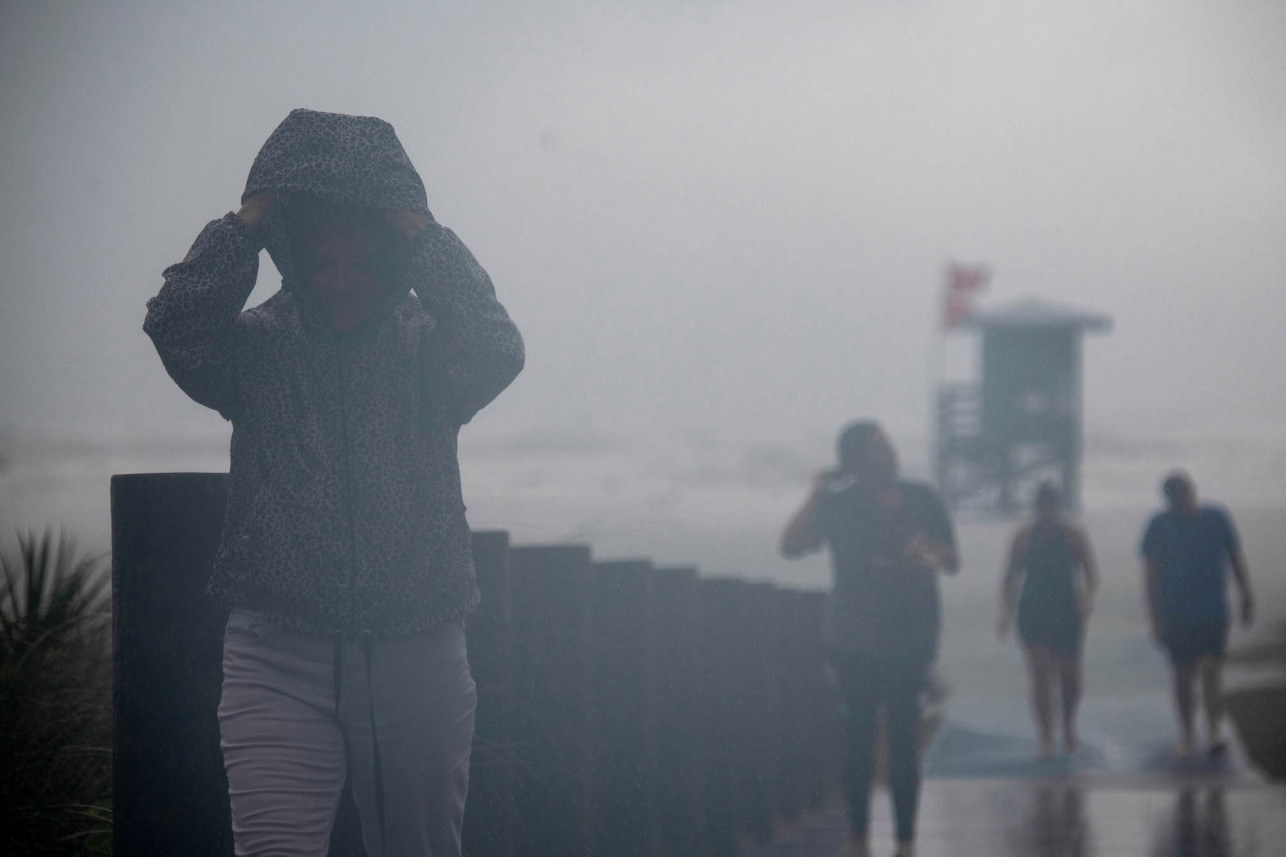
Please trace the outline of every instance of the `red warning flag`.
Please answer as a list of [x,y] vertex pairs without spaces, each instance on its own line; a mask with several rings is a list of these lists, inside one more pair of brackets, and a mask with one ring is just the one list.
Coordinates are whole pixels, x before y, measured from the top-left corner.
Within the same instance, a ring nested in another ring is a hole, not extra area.
[[942,324],[944,330],[953,330],[973,315],[975,295],[985,289],[991,277],[990,269],[983,265],[964,265],[953,262],[948,267],[945,286]]

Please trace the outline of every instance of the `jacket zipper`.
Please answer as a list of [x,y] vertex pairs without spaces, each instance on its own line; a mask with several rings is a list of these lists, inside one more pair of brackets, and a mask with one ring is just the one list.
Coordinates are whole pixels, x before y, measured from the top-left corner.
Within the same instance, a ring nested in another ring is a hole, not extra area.
[[347,615],[344,622],[350,636],[356,635],[356,618],[355,589],[357,577],[355,539],[355,511],[353,507],[353,494],[351,474],[350,445],[346,389],[343,355],[343,339],[337,339],[335,354],[339,391],[341,426],[341,499],[344,506],[347,528],[349,579],[349,597]]
[[[341,339],[336,347],[340,396],[343,485],[343,499],[347,515],[349,566],[349,599],[347,624],[350,636],[357,637],[355,598],[355,586],[357,577],[355,539],[355,513],[353,499],[346,388],[342,355],[343,347]],[[381,855],[387,854],[387,840],[384,786],[374,700],[374,681],[372,671],[373,656],[370,636],[364,632],[360,636],[364,647],[368,698],[368,711],[371,729],[375,794],[380,839]],[[338,713],[339,688],[342,677],[342,663],[337,667],[336,708]],[[342,656],[342,642],[336,642],[336,657]]]

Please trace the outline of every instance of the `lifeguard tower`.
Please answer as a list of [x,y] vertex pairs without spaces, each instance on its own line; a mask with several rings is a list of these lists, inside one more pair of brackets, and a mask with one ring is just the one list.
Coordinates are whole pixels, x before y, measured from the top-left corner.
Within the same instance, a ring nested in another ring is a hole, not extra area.
[[1068,509],[1079,508],[1082,437],[1082,340],[1084,333],[1103,333],[1112,329],[1109,317],[1029,297],[978,312],[963,321],[952,336],[977,336],[976,380],[940,384],[937,397],[935,456],[936,480],[944,496],[954,508],[971,507],[1011,513],[1026,501],[1039,480],[1053,478],[1061,484]]

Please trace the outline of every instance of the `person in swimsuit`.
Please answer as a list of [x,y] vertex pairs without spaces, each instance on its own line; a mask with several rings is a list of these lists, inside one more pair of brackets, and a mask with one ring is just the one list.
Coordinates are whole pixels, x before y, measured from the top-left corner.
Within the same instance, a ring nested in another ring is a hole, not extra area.
[[1097,573],[1089,541],[1084,532],[1063,518],[1059,492],[1051,482],[1041,483],[1035,499],[1035,519],[1014,537],[1002,586],[1001,607],[997,630],[999,638],[1006,639],[1014,622],[1016,604],[1018,633],[1025,650],[1031,681],[1033,710],[1040,738],[1040,758],[1047,759],[1054,755],[1054,686],[1061,688],[1063,748],[1072,753],[1079,747],[1075,719],[1082,691],[1082,647],[1086,621],[1090,612],[1097,583]]

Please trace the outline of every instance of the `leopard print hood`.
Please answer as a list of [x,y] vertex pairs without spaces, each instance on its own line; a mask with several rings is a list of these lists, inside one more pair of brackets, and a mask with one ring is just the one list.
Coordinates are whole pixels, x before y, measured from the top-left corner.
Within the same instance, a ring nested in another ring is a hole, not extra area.
[[[276,191],[281,204],[263,221],[264,245],[283,278],[284,289],[301,292],[283,212],[302,194],[330,203],[384,209],[408,210],[431,216],[422,179],[413,166],[391,124],[378,118],[295,109],[281,122],[261,148],[251,168],[241,202],[262,191]],[[386,309],[397,303],[408,291],[404,281],[389,296]]]

